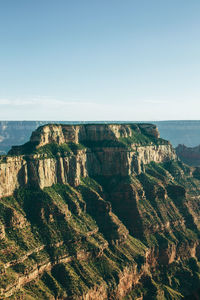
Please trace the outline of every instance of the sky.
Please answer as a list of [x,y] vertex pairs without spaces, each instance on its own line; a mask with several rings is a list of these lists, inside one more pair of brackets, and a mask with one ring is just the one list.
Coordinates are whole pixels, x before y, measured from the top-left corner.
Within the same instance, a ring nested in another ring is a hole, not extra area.
[[200,119],[200,0],[41,0],[0,0],[0,120],[127,120],[131,121],[176,120],[187,120]]

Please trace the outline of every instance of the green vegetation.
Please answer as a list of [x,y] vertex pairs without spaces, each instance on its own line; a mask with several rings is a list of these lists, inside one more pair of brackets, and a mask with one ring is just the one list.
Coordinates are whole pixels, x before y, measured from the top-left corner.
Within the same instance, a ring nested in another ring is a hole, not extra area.
[[113,139],[98,141],[86,141],[82,142],[85,147],[90,148],[120,148],[131,149],[132,144],[133,145],[141,146],[154,145],[165,145],[169,143],[165,140],[160,138],[156,138],[140,131],[138,132],[134,130],[132,130],[132,136],[126,137],[120,137],[117,139]]
[[[101,286],[110,298],[117,299],[116,291],[123,277],[124,281],[121,287],[135,279],[134,287],[129,289],[123,299],[134,299],[140,297],[147,299],[179,299],[192,293],[200,283],[200,264],[197,258],[190,258],[195,253],[194,249],[199,240],[198,222],[199,206],[199,179],[197,174],[179,161],[170,161],[159,164],[153,162],[143,167],[145,171],[139,174],[133,173],[128,176],[101,176],[81,178],[80,184],[76,186],[57,184],[42,190],[37,187],[28,185],[15,191],[13,196],[0,199],[0,276],[0,291],[5,289],[10,285],[15,285],[19,276],[23,278],[29,274],[33,279],[21,287],[10,299],[67,299],[76,299],[85,295],[91,290]],[[70,143],[59,145],[55,143],[38,148],[34,145],[26,144],[23,150],[28,159],[30,154],[37,154],[47,157],[66,156],[88,147],[122,147],[129,150],[132,144],[147,145],[158,145],[167,142],[149,135],[139,126],[134,125],[132,129],[133,133],[131,138],[124,138],[117,141],[106,141],[95,143],[85,142],[84,145]],[[38,269],[41,271],[40,277],[34,277]]]
[[[145,251],[145,247],[140,241],[130,237],[123,243],[122,247],[115,245],[111,246],[112,250],[106,250],[108,243],[105,239],[107,228],[100,226],[98,230],[97,223],[101,221],[98,218],[97,210],[102,208],[101,202],[107,204],[101,200],[97,200],[99,196],[95,199],[96,190],[100,191],[100,186],[93,179],[87,178],[83,180],[82,188],[75,189],[68,185],[56,185],[49,188],[45,188],[44,191],[34,188],[22,188],[17,191],[13,197],[3,198],[4,204],[9,203],[13,210],[17,209],[19,214],[22,214],[27,220],[27,226],[21,230],[11,224],[6,234],[8,238],[0,244],[1,260],[4,264],[3,255],[4,251],[9,262],[13,261],[10,274],[6,269],[1,278],[1,286],[5,287],[8,282],[12,283],[18,273],[21,276],[33,271],[36,266],[44,264],[50,261],[55,262],[64,257],[73,257],[73,262],[66,264],[57,264],[52,268],[51,272],[45,272],[41,279],[37,282],[33,281],[25,285],[23,291],[22,295],[26,295],[26,299],[33,298],[48,299],[53,295],[57,297],[66,296],[73,297],[87,292],[88,288],[92,288],[96,284],[107,284],[104,282],[109,280],[110,284],[110,288],[116,287],[119,281],[118,273],[123,270],[123,260],[127,265],[131,265],[137,255],[144,255]],[[112,226],[113,230],[112,237],[118,238],[120,234],[116,234],[120,225],[119,221],[115,224],[114,218],[110,216],[108,211],[107,219],[108,221],[107,226]],[[85,191],[92,192],[91,196],[96,203],[93,211],[87,199]],[[88,252],[90,256],[90,261],[80,260],[76,260],[77,255],[82,255],[87,258]],[[5,210],[7,206],[1,210],[2,212],[1,217],[2,222],[8,219]],[[9,255],[9,249],[12,249],[12,255]],[[96,261],[96,257],[102,252],[102,253]],[[89,210],[92,215],[87,215]],[[101,233],[97,231],[101,229]]]
[[44,155],[44,154],[48,157],[54,157],[58,155],[59,154],[62,156],[66,156],[79,150],[82,150],[86,148],[84,146],[80,144],[76,144],[72,142],[66,143],[60,145],[56,143],[47,144],[38,148],[37,147],[37,143],[28,142],[22,146],[15,148],[19,148],[20,153],[18,153],[22,155],[39,154]]
[[151,136],[136,132],[133,132],[131,137],[122,138],[118,138],[120,139],[118,140],[126,146],[130,147],[131,145],[135,145],[135,144],[140,146],[155,145],[165,145],[169,143],[165,140],[160,138],[155,138]]
[[81,143],[83,144],[83,145],[88,148],[113,148],[111,147],[116,148],[126,148],[126,144],[122,142],[119,140],[110,140],[94,141],[89,141],[91,140],[87,141],[87,140]]

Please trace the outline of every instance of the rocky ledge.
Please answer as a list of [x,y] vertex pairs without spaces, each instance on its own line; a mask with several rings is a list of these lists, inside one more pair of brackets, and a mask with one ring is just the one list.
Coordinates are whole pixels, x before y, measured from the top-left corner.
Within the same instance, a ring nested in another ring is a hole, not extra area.
[[74,126],[66,125],[46,125],[39,128],[33,132],[29,142],[22,146],[15,146],[9,151],[9,155],[0,157],[0,197],[13,194],[15,189],[28,184],[37,185],[41,188],[47,187],[57,183],[68,183],[74,186],[78,185],[81,177],[92,176],[110,176],[114,175],[127,176],[133,173],[139,174],[143,170],[145,165],[153,161],[158,163],[174,159],[176,158],[173,148],[168,142],[159,138],[159,134],[156,126],[147,124],[115,125],[78,125]]
[[50,125],[41,126],[33,133],[29,142],[21,146],[16,146],[11,149],[8,156],[1,156],[0,165],[0,299],[83,299],[87,300],[118,299],[178,299],[198,293],[200,273],[199,237],[200,221],[200,176],[191,168],[179,161],[170,143],[160,138],[157,128],[153,125],[147,124],[62,125]]

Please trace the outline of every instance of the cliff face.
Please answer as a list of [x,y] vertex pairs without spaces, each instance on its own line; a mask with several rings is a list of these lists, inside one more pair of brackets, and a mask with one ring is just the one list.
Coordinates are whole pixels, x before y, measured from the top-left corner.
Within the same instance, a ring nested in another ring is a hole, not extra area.
[[122,299],[126,296],[130,299],[178,299],[196,292],[200,284],[199,251],[200,208],[199,203],[199,178],[194,171],[177,160],[175,153],[170,143],[160,138],[156,126],[148,124],[100,124],[98,125],[47,125],[40,127],[33,133],[29,142],[11,149],[8,156],[1,156],[0,170],[0,300],[11,297],[30,299]]
[[38,143],[37,148],[54,142],[60,144],[71,142],[77,143],[88,142],[92,142],[115,141],[120,138],[129,138],[133,137],[135,133],[141,133],[142,130],[143,133],[156,138],[159,138],[159,133],[155,125],[147,124],[142,124],[138,125],[132,124],[128,125],[124,124],[98,124],[90,125],[50,125],[42,126],[32,133],[30,141]]
[[[177,158],[174,151],[169,143],[163,140],[159,140],[159,133],[154,125],[143,124],[141,125],[94,125],[78,126],[48,125],[41,127],[33,133],[28,144],[29,148],[41,149],[42,147],[53,144],[64,145],[72,143],[74,147],[73,151],[69,150],[61,154],[58,149],[54,156],[42,153],[26,155],[26,147],[22,146],[13,147],[9,153],[13,155],[20,154],[20,156],[1,157],[0,166],[0,197],[11,195],[15,189],[26,184],[37,184],[41,188],[48,187],[56,183],[68,183],[75,186],[79,184],[81,177],[92,176],[114,176],[112,175],[126,176],[130,175],[134,172],[138,174],[143,170],[145,165],[153,161],[159,163]],[[81,150],[77,147],[82,144]],[[142,144],[139,141],[143,138]]]
[[[179,144],[184,144],[190,147],[193,147],[199,144],[200,125],[200,121],[159,121],[153,123],[158,127],[161,137],[170,141],[175,148]],[[6,154],[12,145],[19,145],[25,143],[29,138],[32,132],[39,126],[49,123],[48,121],[0,121],[0,154]],[[71,125],[78,123],[79,122],[63,122],[65,121],[59,123]],[[56,123],[55,121],[50,123]]]

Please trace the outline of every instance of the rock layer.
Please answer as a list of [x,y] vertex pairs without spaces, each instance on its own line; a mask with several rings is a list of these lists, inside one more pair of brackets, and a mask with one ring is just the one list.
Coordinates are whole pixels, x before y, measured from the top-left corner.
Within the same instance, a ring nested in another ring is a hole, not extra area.
[[0,274],[0,299],[10,298],[41,299],[125,299],[180,299],[184,296],[192,295],[200,284],[199,249],[200,208],[199,203],[200,192],[199,177],[194,170],[178,161],[170,143],[161,139],[155,126],[140,124],[108,125],[79,125],[75,126],[45,125],[32,134],[31,141],[22,146],[13,147],[8,157],[1,157],[0,170]]
[[[47,187],[57,183],[68,183],[75,186],[79,184],[81,177],[92,176],[110,176],[114,175],[125,176],[135,173],[139,174],[143,170],[145,165],[153,161],[158,163],[175,159],[176,156],[172,147],[168,142],[162,140],[160,144],[157,143],[159,135],[156,126],[147,124],[137,125],[131,125],[80,125],[75,126],[59,125],[46,125],[33,132],[29,143],[29,147],[38,149],[46,145],[54,143],[60,145],[70,143],[87,145],[83,149],[68,153],[61,156],[58,151],[54,157],[49,157],[45,154],[26,155],[15,156],[15,154],[23,154],[23,146],[13,147],[10,153],[13,156],[3,157],[0,163],[0,197],[11,195],[15,189],[28,184],[37,184],[41,188]],[[143,147],[140,142],[135,139],[131,140],[128,149],[122,143],[111,145],[110,142],[118,142],[120,138],[125,139],[132,138],[138,133],[148,137],[148,142],[144,141],[147,144]],[[156,142],[151,141],[152,136]]]

